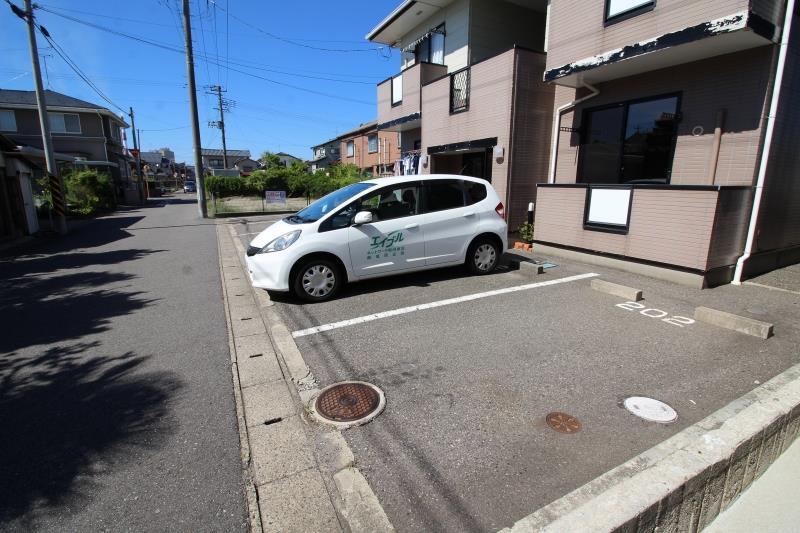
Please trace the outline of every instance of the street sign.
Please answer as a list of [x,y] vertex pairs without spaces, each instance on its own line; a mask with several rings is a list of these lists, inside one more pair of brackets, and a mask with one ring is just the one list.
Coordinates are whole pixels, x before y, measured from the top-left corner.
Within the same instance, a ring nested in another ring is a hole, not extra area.
[[281,203],[286,204],[286,191],[265,191],[265,199],[266,203]]

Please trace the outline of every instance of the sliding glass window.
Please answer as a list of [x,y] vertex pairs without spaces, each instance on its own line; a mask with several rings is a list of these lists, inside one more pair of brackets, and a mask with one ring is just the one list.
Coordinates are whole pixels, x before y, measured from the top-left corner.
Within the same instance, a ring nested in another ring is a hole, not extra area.
[[578,180],[582,183],[603,183],[607,184],[640,182],[669,183],[671,175],[673,151],[677,133],[679,94],[650,99],[626,102],[584,111]]

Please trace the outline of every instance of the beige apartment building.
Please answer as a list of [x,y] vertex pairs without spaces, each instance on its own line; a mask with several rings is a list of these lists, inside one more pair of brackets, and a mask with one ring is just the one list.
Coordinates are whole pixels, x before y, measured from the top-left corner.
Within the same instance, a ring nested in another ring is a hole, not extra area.
[[374,176],[388,176],[394,174],[394,164],[400,157],[399,138],[397,133],[386,131],[378,131],[376,121],[370,121],[338,137],[340,160],[342,164],[353,164],[359,167],[365,175]]
[[534,239],[539,243],[579,252],[596,261],[599,256],[623,260],[631,269],[644,265],[661,267],[663,276],[678,273],[691,283],[704,286],[727,282],[800,261],[800,155],[797,148],[800,130],[800,73],[798,12],[785,14],[787,1],[749,0],[550,0],[545,80],[556,86],[551,164],[546,182],[538,185]]
[[525,218],[528,203],[535,199],[537,181],[546,181],[555,87],[543,81],[546,59],[544,52],[547,0],[405,0],[367,35],[368,40],[398,48],[401,52],[400,72],[377,86],[377,129],[381,132],[397,132],[400,139],[400,157],[419,156],[420,173],[451,173],[485,178],[492,183],[507,207],[510,227],[514,230]]

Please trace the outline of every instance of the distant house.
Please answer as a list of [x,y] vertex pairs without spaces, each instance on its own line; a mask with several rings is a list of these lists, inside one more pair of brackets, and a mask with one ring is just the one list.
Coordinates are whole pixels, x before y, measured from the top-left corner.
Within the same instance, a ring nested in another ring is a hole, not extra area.
[[302,163],[303,160],[292,155],[286,153],[281,152],[274,154],[281,162],[284,167],[290,167],[293,163],[298,162]]
[[311,172],[327,169],[330,165],[340,162],[340,144],[338,137],[312,147],[312,159],[307,162]]
[[[225,167],[224,163],[223,150],[219,149],[201,149],[201,157],[203,165],[205,169],[224,169]],[[228,149],[227,154],[228,164],[229,168],[233,168],[234,162],[246,158],[250,158],[251,154],[249,150],[238,150]]]
[[376,120],[363,124],[337,138],[340,144],[341,162],[345,164],[354,164],[364,173],[368,175],[381,176],[394,175],[394,164],[401,156],[399,136],[397,132],[378,130]]
[[[125,121],[107,108],[47,89],[45,94],[54,151],[72,158],[72,164],[81,167],[97,168],[106,172],[111,176],[119,194],[131,185],[128,162],[129,158],[124,146],[124,130],[129,127]],[[43,144],[35,91],[6,90],[0,88],[0,132],[20,146],[43,150]]]
[[242,174],[248,174],[261,167],[260,166],[259,162],[249,158],[243,158],[235,162],[234,167]]
[[142,165],[146,165],[150,174],[157,176],[161,175],[166,176],[170,176],[174,173],[175,159],[174,152],[168,148],[162,148],[154,151],[146,151],[140,152],[140,158]]

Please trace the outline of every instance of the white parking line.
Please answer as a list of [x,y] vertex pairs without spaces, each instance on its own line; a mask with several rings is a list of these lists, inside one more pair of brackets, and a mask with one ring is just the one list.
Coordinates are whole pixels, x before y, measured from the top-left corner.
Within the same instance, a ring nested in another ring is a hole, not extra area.
[[236,235],[238,236],[243,236],[256,235],[261,233],[261,231],[257,232],[247,233],[240,233]]
[[563,278],[494,290],[413,306],[401,308],[314,327],[293,332],[292,337],[297,338],[331,330],[368,322],[385,318],[454,304],[469,301],[505,294],[576,281],[593,277],[600,276],[596,273],[588,273]]

